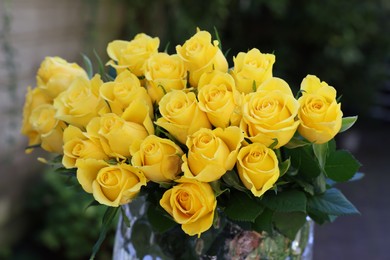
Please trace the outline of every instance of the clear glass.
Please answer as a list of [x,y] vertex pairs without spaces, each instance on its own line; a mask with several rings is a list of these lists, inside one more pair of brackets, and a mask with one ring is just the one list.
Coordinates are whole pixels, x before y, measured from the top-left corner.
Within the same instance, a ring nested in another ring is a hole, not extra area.
[[113,255],[113,260],[133,260],[137,259],[141,260],[190,259],[214,260],[227,259],[244,260],[257,259],[312,260],[313,256],[314,224],[312,220],[308,218],[306,223],[300,230],[293,241],[278,233],[273,232],[272,237],[265,232],[260,233],[250,230],[245,230],[236,224],[229,221],[222,221],[225,223],[220,223],[220,228],[213,228],[202,234],[201,238],[187,236],[181,230],[179,225],[169,231],[162,233],[154,232],[146,217],[146,203],[144,197],[139,197],[131,203],[123,206],[123,211],[127,216],[130,223],[126,223],[120,215],[116,233]]

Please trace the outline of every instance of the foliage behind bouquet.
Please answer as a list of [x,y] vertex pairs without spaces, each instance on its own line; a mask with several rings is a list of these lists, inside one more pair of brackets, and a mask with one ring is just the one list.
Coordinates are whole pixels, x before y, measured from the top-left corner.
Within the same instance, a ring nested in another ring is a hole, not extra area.
[[22,133],[29,137],[28,152],[37,147],[59,155],[49,162],[58,167],[57,171],[75,176],[84,190],[92,195],[98,203],[108,206],[101,236],[94,250],[96,252],[105,234],[105,229],[121,205],[129,203],[140,194],[146,195],[151,204],[148,215],[158,231],[162,232],[178,224],[187,235],[199,237],[223,216],[253,230],[271,232],[275,230],[292,239],[308,217],[320,224],[333,221],[337,216],[359,212],[333,184],[360,178],[362,174],[355,174],[360,165],[348,151],[337,149],[334,136],[352,126],[358,117],[344,117],[335,89],[314,75],[308,75],[302,81],[300,91],[294,96],[286,80],[273,76],[274,54],[262,54],[257,48],[236,54],[230,70],[219,40],[213,40],[210,32],[198,30],[191,38],[176,47],[176,54],[159,52],[159,39],[140,33],[131,41],[116,40],[108,44],[107,51],[111,60],[107,63],[116,73],[106,73],[99,58],[99,73],[93,75],[91,61],[84,56],[86,69],[57,57],[46,57],[37,73],[37,88],[28,89],[23,115]]

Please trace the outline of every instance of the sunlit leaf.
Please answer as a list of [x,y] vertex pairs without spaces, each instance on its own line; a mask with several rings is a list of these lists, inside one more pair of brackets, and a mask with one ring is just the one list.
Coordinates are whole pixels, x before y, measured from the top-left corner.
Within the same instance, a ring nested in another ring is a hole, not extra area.
[[347,130],[352,127],[357,120],[358,118],[358,116],[354,116],[350,117],[346,117],[342,118],[342,125],[340,130],[339,133],[343,132]]
[[84,54],[82,54],[83,59],[85,67],[86,72],[87,72],[88,77],[90,80],[93,76],[93,68],[92,63],[88,56],[87,56]]

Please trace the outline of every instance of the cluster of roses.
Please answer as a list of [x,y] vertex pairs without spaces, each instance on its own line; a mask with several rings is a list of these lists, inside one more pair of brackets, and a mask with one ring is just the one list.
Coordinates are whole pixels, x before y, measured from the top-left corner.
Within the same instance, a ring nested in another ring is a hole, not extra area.
[[108,64],[117,70],[115,79],[104,82],[98,73],[90,79],[84,70],[76,64],[71,64],[58,57],[48,57],[42,63],[37,74],[37,88],[27,90],[22,133],[29,137],[29,151],[35,146],[40,146],[47,151],[64,155],[61,162],[65,168],[76,168],[78,181],[86,192],[91,193],[99,203],[115,207],[130,202],[148,182],[170,184],[159,203],[189,235],[201,234],[212,226],[217,200],[210,183],[219,180],[226,172],[234,169],[245,187],[256,197],[260,197],[275,184],[279,177],[278,158],[274,150],[286,145],[296,133],[313,143],[326,143],[340,131],[342,115],[334,88],[319,80],[316,76],[308,75],[301,83],[301,96],[297,101],[285,80],[271,76],[275,58],[274,54],[264,54],[256,49],[238,53],[234,60],[234,67],[229,70],[227,61],[218,46],[218,41],[212,41],[210,33],[200,30],[182,45],[176,47],[177,53],[172,55],[158,51],[159,39],[139,33],[132,41],[112,41],[106,49],[111,60]]

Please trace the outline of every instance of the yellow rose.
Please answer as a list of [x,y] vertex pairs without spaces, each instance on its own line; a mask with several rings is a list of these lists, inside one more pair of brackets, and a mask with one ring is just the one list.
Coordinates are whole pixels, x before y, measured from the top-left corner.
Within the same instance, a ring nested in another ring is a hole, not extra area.
[[108,63],[116,69],[118,73],[122,72],[123,70],[128,69],[134,74],[139,77],[144,75],[144,65],[146,61],[153,53],[157,53],[160,41],[157,37],[153,38],[143,33],[141,33],[136,35],[134,39],[130,41],[116,40],[109,43],[107,47],[107,51],[108,55],[112,60]]
[[58,97],[54,99],[54,106],[57,110],[56,117],[61,120],[65,121],[67,123],[84,129],[91,119],[101,114],[108,112],[108,107],[99,94],[99,89],[103,82],[101,80],[99,75],[95,75],[90,81],[84,78],[78,78],[74,80],[67,90],[58,95]]
[[206,113],[209,120],[213,126],[225,128],[230,125],[238,125],[241,118],[241,109],[240,107],[242,96],[235,88],[235,82],[230,74],[217,71],[211,71],[213,72],[203,74],[199,81],[198,90],[199,108]]
[[63,149],[64,154],[62,160],[62,164],[67,168],[74,168],[76,164],[77,159],[82,158],[90,158],[104,160],[108,160],[108,157],[105,153],[99,142],[95,140],[89,138],[87,134],[74,126],[70,125],[64,130],[63,137],[63,142],[64,144]]
[[336,102],[336,90],[325,82],[321,82],[319,78],[309,74],[301,83],[302,96],[299,98],[300,108],[298,116],[301,122],[298,131],[301,135],[311,142],[320,144],[325,143],[332,139],[340,130],[342,123],[342,118],[343,114],[341,110],[341,104]]
[[266,80],[272,77],[272,69],[275,62],[275,56],[272,54],[265,54],[261,53],[258,49],[254,48],[246,53],[240,52],[234,59],[234,67],[231,73],[234,78],[236,82],[236,86],[239,91],[247,94],[254,91],[253,87],[254,81],[256,87],[263,83]]
[[150,135],[144,139],[140,146],[139,150],[135,152],[131,160],[133,166],[140,168],[148,179],[154,182],[167,182],[176,179],[178,175],[181,171],[181,156],[184,154],[180,147],[170,140],[165,138],[161,138],[154,135]]
[[186,79],[187,73],[183,62],[178,55],[169,55],[165,53],[158,53],[152,55],[146,62],[145,70],[146,86],[149,94],[153,101],[154,102],[158,103],[165,94],[170,91],[174,89],[180,90],[186,88]]
[[149,109],[149,114],[152,118],[153,114],[153,105],[151,99],[148,94],[145,88],[142,87],[138,78],[133,74],[129,71],[125,70],[117,76],[113,82],[104,82],[100,88],[100,94],[109,104],[111,111],[112,112],[120,116],[121,116],[126,109],[135,101],[143,101]]
[[[42,90],[38,88],[31,89],[31,87],[28,87],[25,99],[23,110],[23,118],[21,130],[21,133],[29,138],[29,146],[38,145],[41,143],[40,135],[33,127],[30,122],[30,117],[33,110],[37,107],[43,104],[51,104],[52,100]],[[31,153],[33,149],[31,148],[26,149],[26,153]]]
[[117,207],[121,205],[129,203],[139,192],[142,186],[146,186],[146,179],[141,170],[124,163],[120,163],[115,165],[111,165],[102,160],[90,159],[80,159],[76,161],[77,173],[77,178],[80,184],[87,193],[92,193],[96,201],[102,204],[113,207]]
[[48,104],[43,104],[36,107],[31,113],[29,118],[29,122],[32,128],[38,135],[41,143],[41,147],[48,152],[52,152],[62,154],[63,150],[62,149],[63,142],[62,140],[63,136],[63,132],[66,127],[65,123],[55,118],[56,110],[52,105]]
[[191,236],[196,235],[200,236],[201,233],[207,231],[212,225],[217,202],[211,186],[207,183],[203,183],[192,179],[182,178],[176,181],[180,184],[174,186],[165,192],[160,200],[160,204],[174,219],[182,228],[185,233]]
[[191,92],[187,93],[179,90],[173,90],[165,95],[161,100],[159,104],[159,110],[162,116],[162,117],[157,120],[156,124],[165,129],[179,141],[184,144],[186,142],[187,136],[192,134],[201,128],[211,128],[211,125],[205,113],[199,109],[195,94]]
[[243,118],[240,125],[246,136],[253,142],[260,142],[269,147],[277,138],[278,143],[274,148],[278,148],[288,143],[293,136],[300,122],[296,118],[298,113],[299,105],[298,101],[295,99],[289,86],[284,80],[277,78],[271,78],[263,83],[256,92],[245,95],[245,101],[243,107]]
[[201,129],[192,135],[188,137],[186,144],[189,150],[188,155],[184,155],[182,169],[186,178],[193,178],[203,182],[211,182],[217,180],[229,170],[233,169],[237,159],[237,154],[242,142],[244,139],[244,135],[238,127],[232,126],[225,129],[217,128],[213,130],[207,129]]
[[99,140],[102,146],[105,153],[111,157],[119,158],[123,159],[130,156],[130,150],[132,145],[138,145],[142,140],[146,138],[149,134],[145,127],[143,125],[136,122],[127,121],[117,115],[112,113],[108,113],[103,115],[100,117],[93,118],[87,126],[87,133],[92,139]]
[[213,70],[217,70],[223,72],[227,72],[228,68],[228,64],[226,59],[221,51],[218,46],[219,42],[215,40],[211,44],[211,34],[206,31],[201,31],[198,29],[197,33],[194,35],[183,44],[183,46],[179,45],[176,48],[177,53],[184,62],[186,66],[189,71],[189,82],[192,87],[197,87],[199,79],[203,73],[212,71]]
[[69,63],[65,60],[59,57],[46,57],[39,67],[37,74],[37,84],[40,89],[53,99],[59,94],[68,88],[71,83],[75,78],[80,77],[87,79],[89,78],[86,73],[80,66],[75,63]]
[[273,150],[260,143],[253,143],[241,148],[238,154],[237,161],[237,168],[239,176],[245,187],[249,189],[255,196],[259,197],[272,187],[278,179],[280,174],[278,166],[278,160]]

